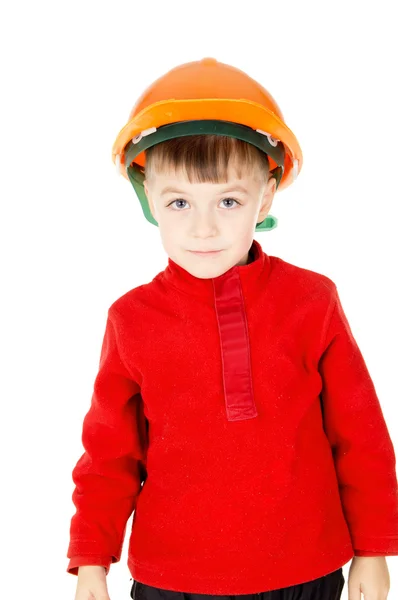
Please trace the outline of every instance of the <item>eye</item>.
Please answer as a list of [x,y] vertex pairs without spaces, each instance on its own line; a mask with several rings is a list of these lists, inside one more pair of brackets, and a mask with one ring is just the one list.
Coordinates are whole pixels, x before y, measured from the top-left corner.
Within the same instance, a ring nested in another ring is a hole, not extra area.
[[[235,199],[231,198],[225,198],[220,201],[222,202],[231,201],[237,204],[237,205],[241,205],[242,204]],[[182,199],[176,199],[168,204],[167,207],[169,207],[178,202],[187,202],[186,200]],[[229,208],[228,206],[227,208]],[[178,208],[177,210],[179,210]]]

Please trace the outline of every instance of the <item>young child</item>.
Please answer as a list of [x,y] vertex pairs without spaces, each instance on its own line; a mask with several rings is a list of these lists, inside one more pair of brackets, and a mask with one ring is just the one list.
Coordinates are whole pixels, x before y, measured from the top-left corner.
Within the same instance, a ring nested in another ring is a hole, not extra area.
[[261,595],[261,600],[339,600],[344,585],[343,566],[352,559],[348,582],[350,600],[386,599],[390,584],[386,556],[398,554],[398,494],[394,449],[373,383],[346,318],[335,283],[325,275],[292,264],[265,252],[253,233],[274,229],[278,221],[269,214],[274,194],[292,183],[302,169],[302,151],[271,94],[244,72],[210,58],[177,66],[154,82],[138,100],[113,147],[113,160],[122,174],[130,180],[141,203],[145,218],[158,227],[169,265],[149,282],[127,292],[110,305],[91,405],[83,423],[82,441],[85,451],[73,470],[75,512],[71,521],[67,572],[78,576],[76,600],[108,599],[106,579],[111,564],[120,561],[127,521],[134,510],[127,562],[134,582],[130,594],[134,600],[177,600],[180,594],[218,596]]

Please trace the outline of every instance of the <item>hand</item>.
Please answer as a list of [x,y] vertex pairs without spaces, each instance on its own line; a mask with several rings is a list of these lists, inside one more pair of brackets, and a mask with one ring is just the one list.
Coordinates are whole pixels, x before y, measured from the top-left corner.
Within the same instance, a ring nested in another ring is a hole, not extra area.
[[348,600],[361,600],[361,592],[366,600],[386,600],[390,587],[390,580],[387,562],[385,556],[375,556],[367,557],[355,556],[352,560],[349,571],[348,584]]
[[106,573],[104,567],[100,566],[80,566],[78,572],[78,579],[76,593],[74,600],[110,600],[107,587]]

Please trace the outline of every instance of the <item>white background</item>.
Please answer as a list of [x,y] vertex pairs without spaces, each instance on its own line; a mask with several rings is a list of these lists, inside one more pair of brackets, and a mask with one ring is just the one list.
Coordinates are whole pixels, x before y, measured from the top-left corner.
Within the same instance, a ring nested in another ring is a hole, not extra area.
[[[30,597],[53,600],[73,600],[77,578],[66,573],[69,524],[73,512],[71,472],[83,449],[80,441],[82,420],[89,407],[108,306],[127,290],[149,281],[168,264],[157,228],[146,221],[130,182],[117,174],[111,158],[112,145],[138,97],[151,82],[178,64],[210,56],[244,70],[270,91],[303,149],[303,168],[295,184],[275,196],[271,212],[280,222],[275,230],[254,235],[267,253],[327,275],[336,282],[349,322],[372,375],[395,448],[398,442],[397,405],[397,161],[398,119],[396,5],[395,1],[362,2],[204,1],[197,2],[80,2],[10,2],[1,9],[1,197],[2,291],[1,295],[2,387],[2,507],[1,550],[2,596],[8,600]],[[121,562],[112,566],[107,582],[112,600],[128,598],[132,582],[127,567],[127,540]],[[398,557],[387,557],[391,579],[390,600],[398,595]]]

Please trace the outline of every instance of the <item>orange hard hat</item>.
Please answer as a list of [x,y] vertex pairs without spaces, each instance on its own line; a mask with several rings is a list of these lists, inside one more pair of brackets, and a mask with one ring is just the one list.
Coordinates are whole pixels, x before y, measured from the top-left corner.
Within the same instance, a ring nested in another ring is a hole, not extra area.
[[[285,123],[280,108],[267,90],[241,70],[211,58],[204,59],[179,65],[162,76],[149,86],[139,98],[131,111],[127,124],[120,130],[112,149],[112,159],[120,173],[130,180],[138,196],[146,219],[153,224],[158,225],[150,211],[143,184],[145,177],[145,150],[153,145],[172,138],[197,134],[217,134],[238,138],[254,145],[267,154],[271,173],[276,178],[278,191],[290,185],[296,178],[302,167],[302,152],[295,136]],[[263,222],[257,225],[256,231],[266,231],[276,227],[277,219],[269,214]]]

